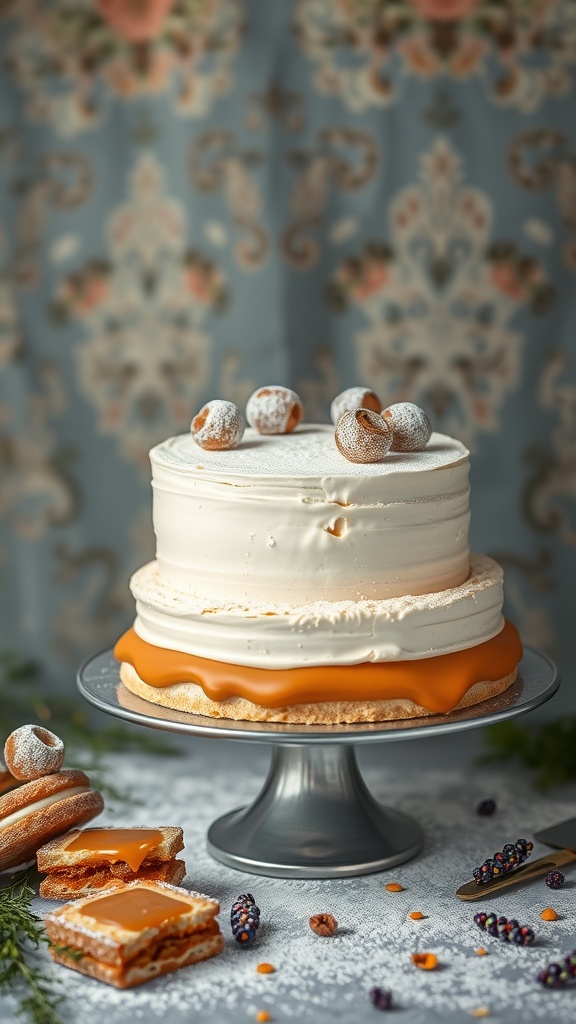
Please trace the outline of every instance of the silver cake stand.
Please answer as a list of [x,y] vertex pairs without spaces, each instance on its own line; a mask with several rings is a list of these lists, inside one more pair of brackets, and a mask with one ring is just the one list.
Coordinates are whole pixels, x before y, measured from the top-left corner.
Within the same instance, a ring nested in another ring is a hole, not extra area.
[[298,726],[213,719],[156,706],[132,694],[121,682],[118,663],[109,649],[93,657],[80,668],[77,680],[80,693],[98,709],[128,721],[156,729],[208,737],[274,744],[270,769],[262,791],[250,806],[236,809],[216,820],[208,830],[207,845],[212,856],[228,866],[259,875],[299,878],[330,878],[368,874],[395,866],[417,856],[425,839],[420,823],[405,814],[380,804],[369,792],[359,772],[354,747],[359,744],[419,739],[485,726],[518,716],[539,706],[552,697],[560,684],[554,664],[544,655],[529,648],[524,653],[516,683],[503,694],[478,705],[444,715],[394,722],[331,726]]

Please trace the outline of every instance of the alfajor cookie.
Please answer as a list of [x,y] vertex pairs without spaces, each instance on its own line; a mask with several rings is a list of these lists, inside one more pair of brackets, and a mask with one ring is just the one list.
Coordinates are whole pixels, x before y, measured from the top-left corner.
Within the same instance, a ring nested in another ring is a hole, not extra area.
[[54,837],[88,821],[100,814],[104,807],[103,798],[98,791],[91,789],[89,779],[81,770],[65,770],[24,784],[0,797],[0,871],[27,861],[34,857],[38,849]]
[[37,869],[47,875],[40,885],[40,896],[49,899],[66,900],[96,894],[104,889],[120,888],[126,883],[137,880],[158,881],[177,885],[185,878],[186,869],[184,861],[175,857],[184,847],[182,829],[174,826],[117,828],[104,826],[84,829],[75,829],[53,840],[37,851]]
[[75,901],[47,914],[44,919],[48,936],[51,942],[50,953],[56,962],[119,988],[129,988],[176,969],[214,956],[223,949],[223,939],[215,917],[219,910],[218,902],[201,894],[161,883],[136,881],[117,889]]

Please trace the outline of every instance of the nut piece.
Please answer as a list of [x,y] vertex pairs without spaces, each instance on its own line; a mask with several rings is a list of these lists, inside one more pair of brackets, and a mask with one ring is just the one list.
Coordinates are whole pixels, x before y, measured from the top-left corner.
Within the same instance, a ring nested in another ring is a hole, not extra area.
[[14,777],[22,781],[29,781],[59,772],[62,766],[64,758],[64,745],[61,739],[46,728],[32,724],[28,724],[20,727],[11,733],[5,743],[4,754],[6,765]]
[[236,447],[242,439],[245,429],[245,422],[239,409],[233,403],[219,399],[211,401],[204,405],[191,422],[190,430],[195,442],[205,450],[228,450]]
[[381,401],[373,391],[363,386],[357,386],[349,388],[342,392],[332,401],[330,409],[330,415],[333,423],[336,424],[345,411],[354,411],[361,408],[368,409],[377,413],[381,413],[382,405]]
[[261,435],[278,435],[292,432],[302,419],[303,411],[301,400],[295,392],[288,388],[276,385],[271,385],[257,389],[248,400],[246,408],[246,417],[250,426],[256,429]]
[[353,411],[346,411],[340,418],[336,427],[335,436],[336,444],[340,452],[350,461],[357,463],[372,463],[377,462],[384,458],[391,446],[392,440],[392,433],[381,416],[373,411],[365,409],[360,409]]
[[338,926],[335,918],[330,913],[322,913],[311,916],[309,921],[310,927],[317,935],[324,936],[332,936],[336,931]]
[[391,450],[397,452],[412,452],[424,450],[430,438],[432,431],[430,421],[424,410],[412,403],[402,402],[390,406],[382,412],[382,416],[392,431],[393,435]]

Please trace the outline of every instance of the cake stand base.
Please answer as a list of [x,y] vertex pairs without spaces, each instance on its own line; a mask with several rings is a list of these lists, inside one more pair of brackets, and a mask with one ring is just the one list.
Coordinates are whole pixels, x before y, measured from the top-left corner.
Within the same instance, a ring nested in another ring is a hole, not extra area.
[[319,878],[367,874],[395,866],[414,857],[422,848],[424,835],[420,825],[410,817],[381,805],[370,794],[359,772],[354,747],[346,745],[303,746],[279,744],[274,747],[268,776],[263,789],[252,805],[231,812],[217,820],[209,829],[207,839],[208,850],[216,859],[229,866],[252,873],[276,877]]
[[559,682],[554,664],[545,655],[527,648],[520,665],[517,681],[504,693],[480,704],[444,715],[398,721],[332,726],[304,726],[211,719],[154,705],[132,694],[120,681],[119,664],[108,650],[88,660],[78,672],[78,689],[90,703],[109,714],[156,729],[216,738],[274,744],[269,774],[260,795],[249,807],[234,810],[212,823],[206,841],[211,854],[225,865],[251,873],[273,877],[328,878],[361,875],[391,868],[419,854],[425,836],[418,822],[398,811],[381,805],[369,792],[359,772],[354,747],[358,744],[419,739],[488,725],[520,715],[546,702],[557,690]]

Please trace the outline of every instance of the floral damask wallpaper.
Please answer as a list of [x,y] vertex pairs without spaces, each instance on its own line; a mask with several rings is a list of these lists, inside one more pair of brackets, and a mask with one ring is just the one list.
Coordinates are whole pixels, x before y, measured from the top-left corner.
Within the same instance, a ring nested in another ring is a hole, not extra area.
[[462,437],[473,449],[472,545],[495,555],[505,567],[508,610],[529,642],[558,656],[566,678],[564,705],[575,707],[569,688],[576,658],[573,585],[576,565],[576,9],[574,0],[138,0],[0,0],[0,562],[2,601],[0,645],[40,659],[51,685],[68,688],[77,663],[112,642],[133,617],[127,579],[132,570],[153,555],[147,450],[159,439],[187,428],[193,411],[217,394],[242,405],[257,383],[284,382],[301,392],[308,418],[326,420],[333,395],[353,383],[370,383],[386,401],[413,399],[427,408],[437,428]]

